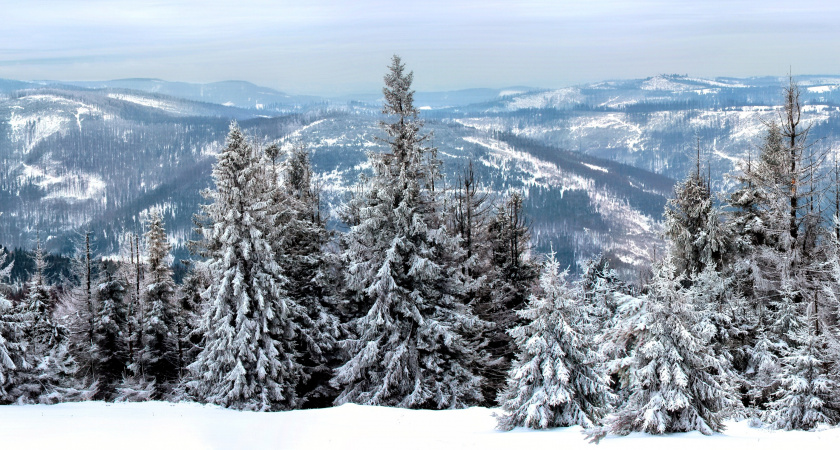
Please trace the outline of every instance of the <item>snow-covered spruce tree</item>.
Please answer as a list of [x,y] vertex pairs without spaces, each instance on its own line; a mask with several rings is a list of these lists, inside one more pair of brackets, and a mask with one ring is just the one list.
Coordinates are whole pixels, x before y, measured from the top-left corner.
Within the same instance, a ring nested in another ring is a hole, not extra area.
[[146,284],[146,266],[141,256],[140,237],[138,233],[126,233],[122,238],[120,244],[121,256],[129,261],[121,264],[117,276],[123,280],[126,290],[125,299],[127,315],[127,332],[126,336],[129,366],[133,377],[125,382],[135,386],[128,386],[129,389],[134,389],[139,385],[148,383],[145,379],[147,361],[143,354],[145,338],[147,309],[145,301],[144,285]]
[[475,309],[481,319],[489,323],[483,332],[483,336],[487,341],[486,349],[493,364],[484,366],[484,372],[487,377],[485,388],[486,394],[496,394],[505,386],[507,374],[517,350],[512,338],[506,331],[524,323],[516,312],[524,307],[538,273],[537,265],[530,259],[530,234],[524,209],[524,199],[519,191],[511,191],[508,197],[496,207],[495,215],[489,219],[486,239],[489,245],[489,263],[484,276],[476,281],[484,283],[489,293],[476,304]]
[[296,319],[305,312],[288,297],[284,286],[286,282],[269,239],[273,222],[267,178],[264,168],[258,164],[260,158],[246,140],[236,123],[231,125],[226,147],[220,154],[213,171],[215,189],[205,194],[213,202],[203,207],[203,213],[209,223],[199,229],[211,279],[211,286],[202,294],[206,305],[199,330],[204,337],[202,348],[195,361],[189,367],[191,375],[187,390],[199,400],[239,409],[264,411],[294,408],[299,402],[295,391],[302,372],[295,347],[298,332]]
[[97,399],[112,400],[119,384],[125,376],[128,369],[127,334],[127,311],[125,301],[126,290],[124,282],[113,275],[113,269],[107,267],[107,263],[103,260],[99,279],[94,290],[94,303],[96,307],[93,326],[93,344],[91,357],[99,385],[99,389],[96,395]]
[[[824,247],[820,245],[824,231],[819,200],[821,196],[818,162],[823,158],[813,155],[806,141],[809,128],[801,124],[801,110],[799,89],[793,79],[785,90],[785,100],[779,122],[770,122],[756,162],[750,161],[738,178],[742,185],[730,201],[736,207],[733,222],[736,232],[742,236],[735,261],[735,284],[747,304],[752,321],[744,327],[748,332],[744,345],[749,358],[746,363],[745,375],[749,384],[750,402],[753,407],[762,408],[775,399],[781,379],[782,359],[801,344],[792,339],[790,324],[805,322],[805,311],[813,301],[816,313],[824,321],[827,309],[818,306],[826,297],[818,294],[827,279],[823,269]],[[794,320],[781,320],[785,315]]]
[[506,389],[499,395],[499,402],[506,414],[499,417],[499,428],[509,430],[519,426],[541,429],[577,425],[587,428],[600,424],[608,410],[612,396],[608,384],[608,378],[602,370],[601,357],[592,336],[586,332],[587,314],[591,309],[583,301],[580,291],[566,281],[567,271],[561,272],[552,252],[546,260],[541,271],[539,287],[531,296],[526,307],[517,313],[528,323],[509,330],[518,348],[517,358],[510,370]]
[[144,327],[142,335],[143,339],[137,357],[141,363],[137,365],[143,368],[142,373],[135,373],[139,377],[154,380],[159,388],[155,395],[160,398],[162,386],[174,381],[177,374],[175,349],[176,345],[173,330],[175,326],[174,304],[176,288],[168,260],[170,249],[161,215],[158,210],[153,210],[148,220],[145,236],[147,256],[144,282],[141,291],[141,299],[144,315],[140,325]]
[[341,342],[350,359],[336,370],[332,383],[342,389],[335,404],[352,403],[435,409],[463,407],[481,402],[482,378],[474,372],[475,351],[467,337],[475,334],[479,321],[460,299],[461,289],[453,275],[461,250],[457,241],[446,230],[440,193],[434,186],[438,164],[434,150],[425,146],[428,135],[421,134],[422,123],[413,104],[412,73],[406,73],[400,57],[394,56],[385,80],[383,113],[394,119],[381,125],[388,135],[389,153],[369,154],[374,172],[347,207],[356,221],[343,239],[345,261],[347,266],[345,297],[350,310],[361,313],[349,325],[355,336]]
[[[672,254],[678,275],[685,273],[689,275],[699,273],[709,264],[713,264],[716,269],[721,269],[723,256],[728,246],[728,236],[716,213],[711,191],[710,180],[706,180],[700,172],[699,153],[698,148],[698,160],[696,172],[692,173],[683,181],[676,184],[674,197],[668,200],[665,210],[665,236],[669,243],[669,250]],[[683,282],[690,283],[690,278],[686,277]]]
[[634,356],[637,346],[637,342],[644,329],[647,311],[647,303],[642,295],[630,295],[618,292],[616,298],[617,302],[616,313],[612,320],[607,326],[601,327],[601,332],[595,335],[596,341],[599,345],[599,351],[605,360],[605,372],[611,377],[611,386],[615,396],[614,405],[620,405],[625,403],[630,394],[633,381],[631,378],[632,370],[635,363]]
[[731,362],[733,351],[741,356],[740,338],[742,334],[741,322],[734,317],[737,305],[742,305],[741,297],[732,293],[731,258],[733,237],[730,228],[722,219],[720,208],[716,206],[711,191],[711,180],[705,178],[701,172],[699,144],[698,145],[696,170],[683,181],[676,184],[674,197],[668,201],[665,211],[665,235],[669,245],[668,250],[676,267],[676,275],[685,275],[682,280],[683,286],[690,289],[688,295],[700,315],[701,325],[713,328],[714,337],[711,343],[717,353],[723,355]]
[[500,273],[493,265],[493,247],[489,232],[489,226],[493,218],[494,206],[488,194],[481,188],[471,160],[467,167],[458,175],[457,184],[447,197],[449,225],[451,232],[460,239],[462,258],[458,263],[461,269],[456,274],[463,285],[463,301],[472,307],[475,314],[486,322],[478,334],[471,338],[482,356],[476,362],[477,371],[484,379],[483,394],[486,406],[494,406],[499,392],[504,388],[511,359],[513,355],[505,328],[493,322],[493,315],[497,313],[493,286],[497,284],[496,279]]
[[602,253],[584,261],[581,267],[581,277],[578,283],[584,304],[590,311],[590,322],[592,322],[594,335],[600,334],[606,329],[611,328],[617,315],[619,306],[628,289],[615,270],[610,267],[607,259]]
[[331,274],[328,268],[328,253],[324,251],[330,236],[320,210],[320,192],[315,180],[308,152],[303,144],[295,145],[286,155],[279,172],[275,167],[276,147],[268,147],[264,153],[272,162],[272,209],[277,211],[272,238],[276,256],[287,280],[286,289],[288,296],[305,310],[305,314],[298,317],[299,334],[296,346],[299,354],[298,363],[303,367],[303,376],[298,386],[298,393],[303,407],[325,407],[331,404],[336,394],[328,382],[332,376],[332,368],[338,365],[336,350],[339,322],[336,316],[335,298]]
[[[727,369],[731,368],[735,358],[742,362],[746,359],[742,342],[745,325],[742,315],[745,302],[740,294],[733,289],[733,282],[731,259],[733,236],[729,227],[722,219],[721,209],[715,204],[711,195],[710,180],[703,180],[699,174],[699,170],[676,189],[676,195],[666,210],[666,235],[669,239],[669,250],[678,267],[677,274],[684,273],[683,286],[687,287],[686,296],[698,313],[698,322],[694,327],[703,328],[712,334],[711,345],[716,355],[721,357]],[[685,214],[675,214],[676,204]],[[739,384],[741,380],[731,379],[733,385]],[[727,370],[727,374],[735,376],[735,372]]]
[[94,321],[96,310],[94,290],[95,286],[93,251],[90,240],[90,232],[86,232],[81,242],[76,244],[76,252],[71,261],[71,276],[67,283],[69,287],[61,298],[57,307],[56,316],[61,318],[61,322],[69,331],[71,354],[76,362],[76,379],[91,386],[96,382],[96,369],[93,356],[94,336]]
[[588,312],[588,319],[584,324],[587,334],[591,335],[597,344],[603,361],[603,369],[610,379],[610,384],[613,390],[613,404],[620,404],[624,398],[627,385],[626,372],[627,356],[632,349],[636,330],[634,319],[638,311],[634,307],[639,305],[638,299],[630,295],[631,289],[619,277],[615,270],[610,267],[605,256],[601,254],[584,261],[581,268],[582,273],[577,285],[583,304]]
[[733,242],[732,289],[743,301],[745,307],[739,316],[741,325],[745,332],[740,342],[742,357],[734,359],[734,365],[742,374],[746,382],[746,404],[752,408],[762,408],[778,388],[777,379],[780,369],[780,358],[786,346],[787,337],[776,333],[771,327],[774,313],[774,303],[778,304],[780,288],[779,281],[781,274],[777,263],[780,259],[789,261],[788,210],[784,208],[787,191],[787,175],[790,165],[788,161],[789,153],[784,150],[781,130],[777,125],[770,123],[756,160],[749,159],[735,177],[739,185],[729,198],[730,211],[728,221],[732,230]]
[[30,367],[25,357],[27,349],[24,336],[25,322],[22,315],[6,297],[7,287],[3,282],[9,275],[13,267],[11,263],[4,267],[7,255],[4,250],[0,249],[0,403],[4,404],[11,403],[16,400],[11,391],[20,383],[19,372],[26,370]]
[[809,307],[804,321],[796,321],[789,325],[789,335],[793,344],[788,349],[781,361],[782,370],[777,378],[778,391],[774,393],[776,400],[769,403],[766,419],[771,426],[778,429],[811,429],[821,425],[834,426],[840,421],[840,406],[837,402],[836,393],[838,385],[836,379],[831,376],[835,365],[833,356],[830,352],[831,343],[826,332],[820,329],[821,325],[816,311]]
[[181,284],[177,293],[175,303],[175,319],[173,332],[175,336],[175,343],[174,356],[178,379],[183,380],[188,374],[187,367],[194,361],[199,349],[202,339],[198,332],[201,313],[200,309],[203,304],[201,296],[211,283],[209,271],[205,261],[183,261],[188,267],[188,271]]
[[667,255],[664,260],[655,266],[649,292],[645,296],[643,314],[639,318],[639,328],[629,370],[629,397],[616,413],[609,417],[607,427],[611,433],[622,435],[637,431],[659,434],[671,432],[699,431],[707,435],[722,430],[722,412],[738,400],[730,383],[725,364],[708,345],[713,334],[695,326],[699,321],[698,313],[682,286],[683,275],[675,276],[676,268]]
[[45,270],[47,266],[43,249],[39,239],[35,252],[35,271],[27,284],[27,296],[19,306],[19,312],[25,321],[24,334],[27,345],[26,357],[29,369],[21,372],[20,380],[13,393],[18,402],[34,402],[53,403],[63,400],[64,388],[68,386],[76,370],[75,363],[70,354],[68,329],[53,318],[54,304],[46,278]]

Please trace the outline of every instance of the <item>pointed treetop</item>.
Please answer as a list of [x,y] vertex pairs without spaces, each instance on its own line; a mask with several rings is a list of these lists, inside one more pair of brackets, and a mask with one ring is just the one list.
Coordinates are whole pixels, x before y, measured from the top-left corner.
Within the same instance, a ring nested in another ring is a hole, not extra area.
[[393,55],[389,71],[384,78],[385,86],[382,91],[385,97],[385,103],[382,110],[383,114],[398,115],[403,117],[416,116],[418,112],[413,104],[413,98],[414,92],[411,88],[413,77],[413,72],[405,73],[405,65],[401,62],[401,58],[397,55]]

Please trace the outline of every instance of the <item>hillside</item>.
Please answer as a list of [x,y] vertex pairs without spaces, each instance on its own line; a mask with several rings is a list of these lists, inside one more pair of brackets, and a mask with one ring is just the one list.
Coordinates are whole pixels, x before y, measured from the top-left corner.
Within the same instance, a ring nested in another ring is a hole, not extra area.
[[[321,174],[327,210],[333,214],[366,165],[366,151],[379,151],[378,106],[358,102],[266,117],[256,111],[119,88],[94,89],[50,86],[12,92],[0,101],[0,154],[4,163],[0,181],[4,219],[0,229],[0,240],[4,245],[29,247],[38,233],[47,236],[51,249],[68,252],[71,238],[84,227],[94,231],[101,252],[114,252],[121,230],[138,231],[143,212],[155,204],[163,207],[175,243],[184,243],[190,236],[193,217],[202,201],[199,191],[207,186],[215,152],[222,145],[230,120],[236,120],[256,142],[303,142],[312,150],[314,168]],[[469,159],[476,160],[478,176],[487,189],[499,197],[511,188],[525,189],[537,250],[546,251],[552,243],[565,264],[574,266],[576,260],[599,251],[609,252],[617,264],[630,268],[647,259],[656,240],[655,225],[671,187],[670,179],[617,163],[564,150],[513,135],[480,131],[447,118],[429,117],[426,128],[434,133],[433,141],[445,163],[446,182],[450,187]]]
[[[102,253],[114,252],[121,230],[137,231],[143,211],[154,205],[164,206],[176,245],[190,238],[192,217],[202,202],[200,190],[208,186],[210,169],[232,119],[258,142],[303,142],[313,151],[313,162],[322,179],[327,211],[333,213],[366,165],[366,151],[380,151],[378,95],[328,99],[292,95],[238,81],[201,85],[139,79],[41,85],[4,79],[0,87],[0,211],[4,212],[0,235],[2,245],[30,247],[37,233],[47,236],[53,250],[68,252],[70,238],[83,227],[93,229]],[[674,180],[682,178],[692,165],[698,138],[704,163],[718,189],[729,182],[724,174],[733,171],[738,161],[755,152],[766,121],[777,115],[782,79],[764,78],[706,80],[668,74],[641,80],[618,80],[554,90],[519,88],[417,93],[417,101],[445,165],[446,183],[451,186],[470,158],[475,161],[479,178],[487,190],[499,196],[511,188],[525,189],[535,244],[540,252],[552,245],[565,266],[597,252],[607,252],[615,264],[630,270],[650,257],[658,241],[656,227]],[[815,151],[832,147],[840,134],[840,77],[812,76],[800,78]]]

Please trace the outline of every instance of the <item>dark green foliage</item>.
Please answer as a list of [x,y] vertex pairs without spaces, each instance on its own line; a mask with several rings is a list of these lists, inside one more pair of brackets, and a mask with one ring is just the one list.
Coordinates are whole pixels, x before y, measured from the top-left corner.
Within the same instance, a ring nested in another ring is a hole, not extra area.
[[115,392],[116,387],[126,374],[129,361],[126,341],[127,335],[127,312],[124,300],[126,289],[124,282],[116,278],[104,267],[94,291],[96,310],[94,319],[92,355],[94,373],[100,384],[100,389],[97,395],[98,399],[110,399]]

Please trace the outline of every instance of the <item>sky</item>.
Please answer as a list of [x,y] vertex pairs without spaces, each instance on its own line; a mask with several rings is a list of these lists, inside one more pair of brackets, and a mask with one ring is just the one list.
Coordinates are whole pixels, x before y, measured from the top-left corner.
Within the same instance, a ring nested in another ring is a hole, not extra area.
[[296,94],[336,95],[378,91],[391,55],[397,53],[415,74],[415,89],[426,91],[523,86],[554,88],[609,79],[642,78],[668,72],[704,77],[803,74],[840,74],[840,1],[646,0],[407,1],[403,0],[257,0],[147,1],[0,0],[0,78],[27,80],[103,80],[125,78],[158,78],[171,81],[204,82],[243,80]]

